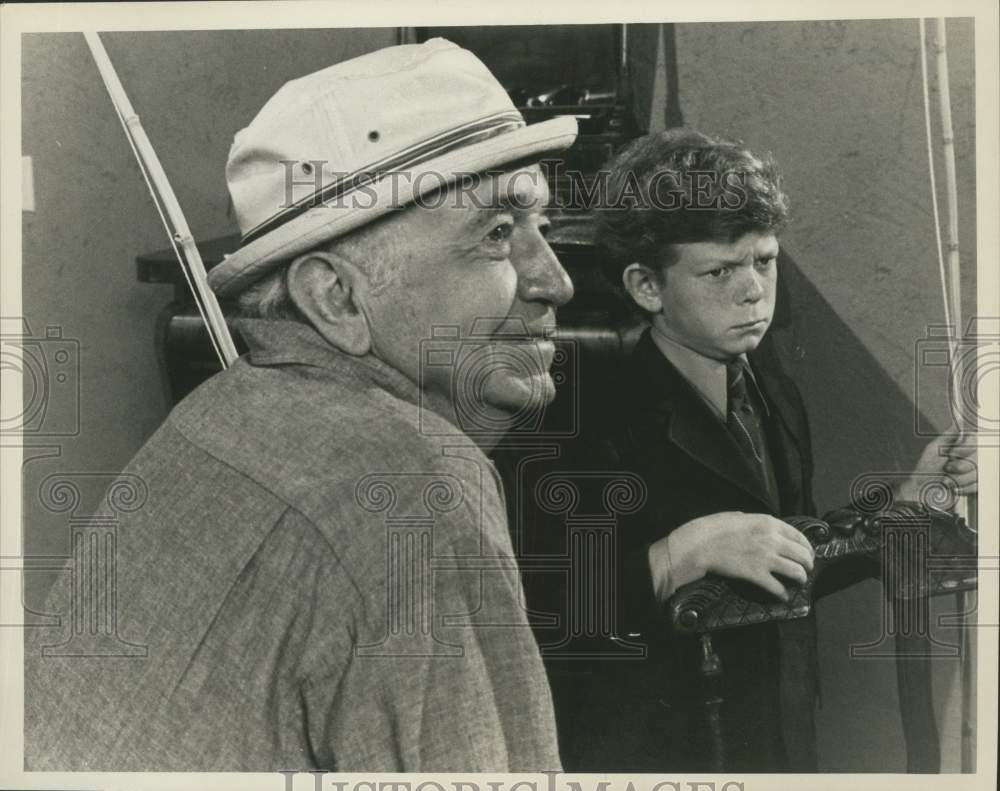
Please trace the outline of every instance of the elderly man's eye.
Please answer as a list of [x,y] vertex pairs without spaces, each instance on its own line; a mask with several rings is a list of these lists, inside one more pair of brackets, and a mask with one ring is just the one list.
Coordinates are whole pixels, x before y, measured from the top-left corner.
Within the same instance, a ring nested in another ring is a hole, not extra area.
[[505,222],[499,224],[492,229],[486,237],[492,242],[501,243],[507,241],[509,238],[513,229],[513,223]]

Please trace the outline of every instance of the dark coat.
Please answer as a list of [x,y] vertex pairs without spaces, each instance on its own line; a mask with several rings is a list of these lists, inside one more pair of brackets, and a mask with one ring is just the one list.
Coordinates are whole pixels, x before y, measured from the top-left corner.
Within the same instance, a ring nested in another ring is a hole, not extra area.
[[[662,609],[655,602],[646,554],[649,544],[694,518],[727,510],[786,516],[816,513],[811,494],[812,458],[806,412],[797,387],[781,369],[767,340],[749,359],[769,411],[763,420],[780,496],[772,499],[744,462],[736,444],[721,421],[655,346],[647,329],[625,364],[621,376],[607,378],[613,390],[602,402],[599,415],[586,415],[577,459],[592,469],[630,470],[645,482],[647,501],[641,509],[619,519],[616,545],[617,601],[616,643],[645,646],[645,658],[566,662],[550,655],[548,665],[556,702],[562,759],[567,771],[707,771],[711,769],[705,722],[698,639],[671,633]],[[718,633],[712,638],[725,672],[723,718],[727,771],[815,771],[812,707],[815,696],[815,630],[812,618],[781,626],[765,625]],[[753,595],[769,595],[748,585]]]

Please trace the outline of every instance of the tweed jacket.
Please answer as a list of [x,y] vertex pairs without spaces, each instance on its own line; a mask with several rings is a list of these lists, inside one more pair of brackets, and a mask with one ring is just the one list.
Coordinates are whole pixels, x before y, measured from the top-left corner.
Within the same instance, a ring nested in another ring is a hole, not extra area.
[[[137,770],[538,771],[559,769],[550,694],[537,648],[523,613],[521,589],[495,469],[456,427],[421,406],[416,384],[373,357],[355,358],[337,352],[309,327],[295,322],[251,320],[241,326],[252,351],[184,399],[124,471],[143,482],[147,491],[142,507],[120,516],[115,562],[117,584],[93,606],[114,608],[116,640],[134,648],[111,656],[65,656],[68,629],[34,629],[26,639],[25,750],[29,770]],[[47,612],[69,614],[69,575],[50,595]]]

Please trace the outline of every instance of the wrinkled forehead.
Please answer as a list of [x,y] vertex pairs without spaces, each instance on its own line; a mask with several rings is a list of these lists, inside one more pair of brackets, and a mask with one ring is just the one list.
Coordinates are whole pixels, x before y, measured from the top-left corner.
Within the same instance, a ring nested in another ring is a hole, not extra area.
[[415,223],[429,223],[440,233],[449,227],[478,226],[489,222],[500,213],[510,213],[515,215],[543,213],[550,202],[550,192],[548,182],[540,166],[535,163],[482,173],[463,173],[446,188],[420,195],[402,214],[407,221]]
[[541,168],[537,163],[488,171],[478,174],[472,174],[453,185],[451,191],[460,206],[493,211],[536,212],[544,210],[550,201],[549,185]]
[[546,208],[550,199],[550,192],[548,182],[539,166],[535,164],[511,171],[507,171],[490,177],[494,180],[500,202],[509,208],[529,210]]
[[693,266],[708,265],[715,266],[724,265],[733,266],[741,264],[749,264],[757,260],[777,256],[779,251],[779,240],[773,232],[750,231],[732,240],[714,240],[672,243],[666,246],[661,252],[660,265],[667,268],[681,261]]
[[749,259],[766,253],[777,254],[778,240],[774,233],[766,231],[749,231],[731,240],[708,240],[701,242],[687,243],[691,248],[696,249],[702,254],[709,257],[736,260]]

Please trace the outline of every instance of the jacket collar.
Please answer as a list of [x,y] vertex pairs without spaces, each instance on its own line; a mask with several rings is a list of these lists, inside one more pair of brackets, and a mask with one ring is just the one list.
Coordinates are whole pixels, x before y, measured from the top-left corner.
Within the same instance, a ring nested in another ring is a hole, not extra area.
[[[726,419],[728,396],[727,365],[723,362],[709,358],[680,344],[659,331],[655,325],[650,325],[650,338],[661,353],[693,388],[711,407],[722,421]],[[745,372],[747,385],[754,390],[764,409],[765,414],[769,414],[768,403],[756,380],[756,376],[745,354],[738,357]]]
[[[632,359],[632,370],[636,378],[632,383],[640,411],[655,425],[647,427],[661,436],[665,433],[668,440],[700,464],[754,497],[775,513],[781,507],[767,491],[765,486],[744,462],[736,441],[698,392],[662,354],[647,329],[636,345]],[[779,415],[789,435],[795,436],[781,414],[788,404],[780,394],[783,389],[766,366],[754,366],[757,354],[750,354],[749,359],[763,396]],[[772,447],[772,454],[779,450]]]
[[411,378],[369,353],[360,357],[347,354],[332,346],[310,325],[291,320],[259,319],[239,318],[234,323],[249,347],[248,363],[257,366],[303,365],[326,372],[333,376],[345,376],[368,381],[404,400],[416,405],[421,402],[418,386]]

